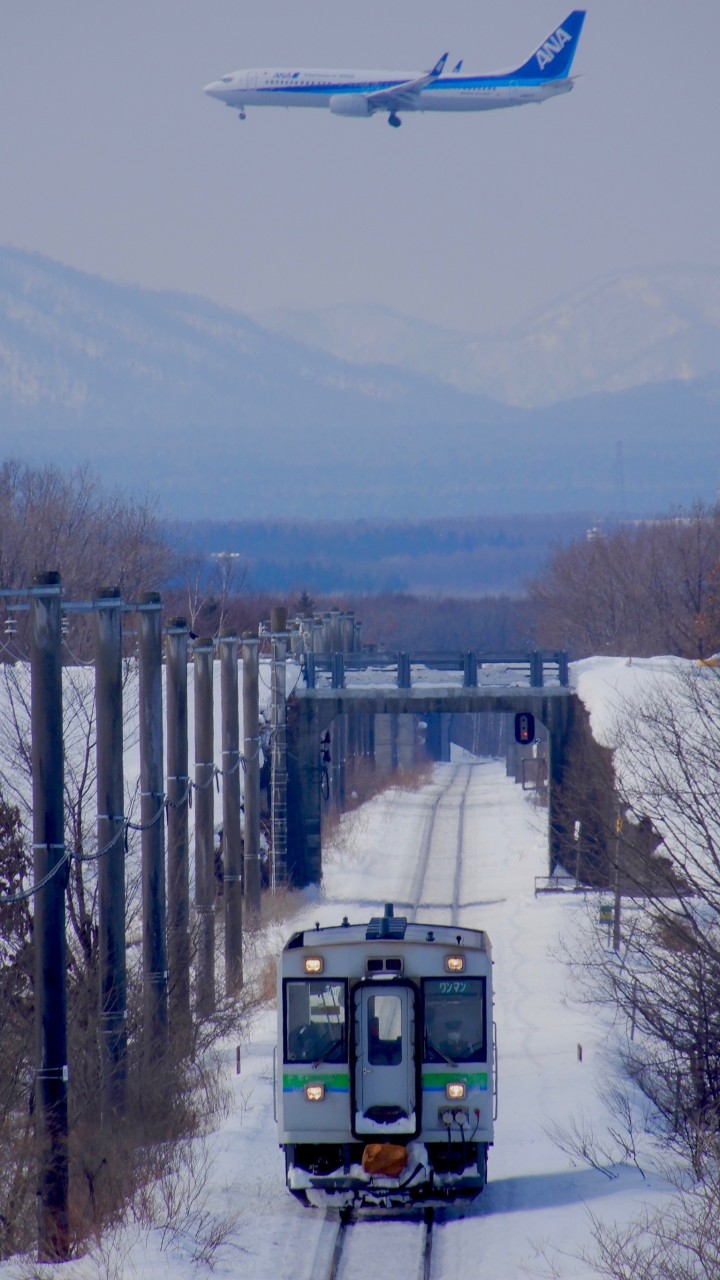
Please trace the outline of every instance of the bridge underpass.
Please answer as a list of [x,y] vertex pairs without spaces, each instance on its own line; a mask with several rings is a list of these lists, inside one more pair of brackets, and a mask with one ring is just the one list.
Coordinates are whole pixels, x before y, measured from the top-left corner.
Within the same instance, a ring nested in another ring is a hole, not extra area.
[[295,884],[321,883],[322,875],[322,737],[338,716],[415,716],[485,713],[530,713],[547,729],[549,753],[548,784],[548,835],[550,868],[559,854],[565,834],[560,806],[562,783],[567,768],[569,742],[576,716],[583,711],[576,695],[566,687],[499,686],[467,687],[425,685],[412,688],[353,686],[346,688],[298,688],[287,700],[287,862],[289,875]]

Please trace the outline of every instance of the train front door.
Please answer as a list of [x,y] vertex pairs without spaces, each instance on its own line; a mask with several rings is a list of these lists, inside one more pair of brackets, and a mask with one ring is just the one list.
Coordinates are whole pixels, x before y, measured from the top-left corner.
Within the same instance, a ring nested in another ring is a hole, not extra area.
[[415,990],[409,986],[377,982],[364,985],[356,989],[354,1010],[356,1055],[355,1068],[355,1131],[358,1136],[375,1135],[415,1135],[419,1128],[417,1113],[417,1082],[415,1056]]

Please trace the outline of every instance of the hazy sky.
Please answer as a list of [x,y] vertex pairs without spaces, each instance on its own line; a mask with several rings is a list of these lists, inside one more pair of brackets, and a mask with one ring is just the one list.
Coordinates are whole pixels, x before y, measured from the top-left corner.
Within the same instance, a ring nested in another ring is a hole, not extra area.
[[720,43],[720,0],[591,0],[574,70],[582,75],[573,93],[542,105],[475,115],[408,115],[399,131],[388,128],[384,114],[369,120],[337,118],[323,111],[256,110],[241,124],[234,112],[203,95],[202,85],[231,69],[272,65],[428,69],[446,48],[472,72],[518,65],[570,10],[564,0],[216,0],[4,0],[0,12],[0,242],[33,249],[115,280],[197,292],[251,313],[270,307],[372,302],[473,331],[499,326],[598,276],[638,265],[690,262],[720,265],[718,54]]

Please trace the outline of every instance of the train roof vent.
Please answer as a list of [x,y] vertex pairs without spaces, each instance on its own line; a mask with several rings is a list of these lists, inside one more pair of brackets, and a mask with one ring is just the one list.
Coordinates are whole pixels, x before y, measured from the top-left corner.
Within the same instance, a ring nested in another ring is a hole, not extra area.
[[374,917],[370,919],[366,931],[366,940],[391,939],[400,940],[404,939],[408,921],[406,917],[394,917],[392,907],[389,903],[383,917]]

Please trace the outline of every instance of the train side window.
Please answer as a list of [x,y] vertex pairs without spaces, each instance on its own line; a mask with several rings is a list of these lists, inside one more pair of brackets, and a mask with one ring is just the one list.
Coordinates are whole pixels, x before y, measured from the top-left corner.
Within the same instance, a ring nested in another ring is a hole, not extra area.
[[368,1064],[373,1065],[399,1065],[402,1060],[402,1010],[400,998],[397,994],[380,994],[369,997],[367,1004],[367,1030]]
[[449,978],[445,979],[426,979],[423,983],[425,1016],[424,1039],[424,1061],[429,1062],[471,1062],[487,1061],[487,1042],[485,998],[486,982],[485,978]]
[[288,980],[285,985],[285,1062],[343,1062],[347,1060],[346,1023],[346,985],[343,981],[323,980]]

